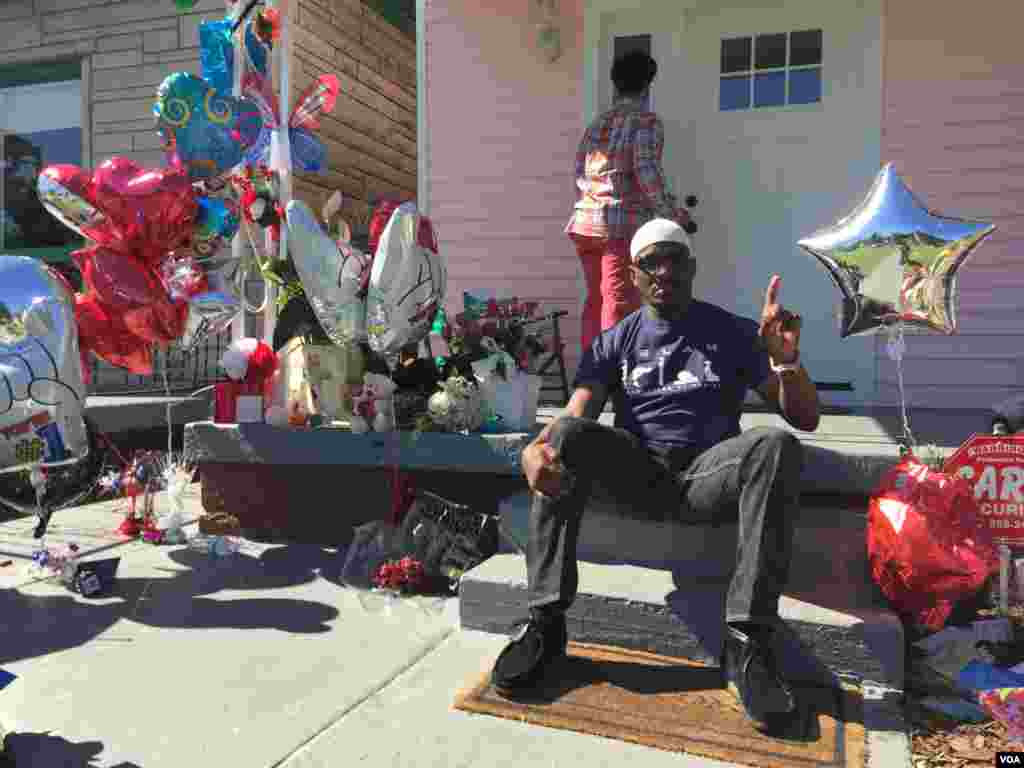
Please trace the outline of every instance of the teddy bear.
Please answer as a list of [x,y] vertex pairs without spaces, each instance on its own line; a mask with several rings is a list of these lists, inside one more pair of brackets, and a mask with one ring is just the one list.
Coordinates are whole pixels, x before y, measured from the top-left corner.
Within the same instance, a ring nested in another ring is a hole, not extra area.
[[387,376],[375,373],[365,373],[362,390],[353,395],[353,414],[350,420],[351,431],[356,433],[391,431],[395,429],[395,417],[392,396],[397,387],[393,381]]

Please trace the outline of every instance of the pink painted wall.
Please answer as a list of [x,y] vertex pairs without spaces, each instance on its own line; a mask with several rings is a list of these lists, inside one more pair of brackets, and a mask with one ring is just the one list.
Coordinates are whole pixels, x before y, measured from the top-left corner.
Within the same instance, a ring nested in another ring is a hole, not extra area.
[[[909,339],[905,375],[910,401],[916,407],[985,407],[1017,390],[1024,381],[1024,62],[1017,37],[1024,22],[1024,5],[997,0],[945,5],[941,13],[929,12],[926,1],[887,0],[884,20],[883,161],[891,161],[918,196],[938,212],[993,221],[1000,230],[978,249],[961,273],[961,331],[957,336],[915,335]],[[561,0],[564,55],[550,64],[534,48],[535,29],[524,2],[510,7],[504,0],[433,0],[427,4],[426,28],[430,206],[450,268],[449,308],[460,309],[463,289],[489,288],[571,312],[565,325],[569,368],[578,360],[579,294],[576,255],[561,231],[574,198],[572,179],[573,157],[583,118],[582,0]],[[885,353],[885,336],[877,337],[878,400],[896,402],[896,370]]]
[[506,0],[433,0],[426,4],[426,117],[429,128],[429,206],[449,268],[448,309],[461,312],[463,290],[489,289],[502,295],[540,301],[544,309],[570,311],[562,325],[571,377],[578,356],[580,312],[576,254],[563,230],[574,201],[573,174],[575,148],[583,125],[582,0],[561,0],[562,57],[554,63],[546,62],[534,44],[536,30],[527,13],[528,3],[509,4]]
[[[975,217],[993,222],[999,228],[961,269],[961,332],[952,338],[932,335],[909,337],[904,373],[911,404],[927,407],[986,407],[1022,388],[1024,373],[1024,60],[1019,39],[1024,20],[1024,5],[998,0],[943,4],[941,12],[924,1],[888,0],[884,25],[883,161],[891,161],[917,195],[935,210],[955,216]],[[880,398],[892,402],[896,395],[896,369],[885,353],[885,338],[877,339]]]

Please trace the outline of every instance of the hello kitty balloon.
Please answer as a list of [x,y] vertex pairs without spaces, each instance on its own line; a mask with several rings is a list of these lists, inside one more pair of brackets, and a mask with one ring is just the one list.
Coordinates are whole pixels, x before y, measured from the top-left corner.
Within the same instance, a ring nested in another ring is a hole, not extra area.
[[418,343],[428,334],[446,293],[447,274],[430,221],[420,215],[414,203],[405,203],[395,210],[381,236],[373,263],[368,290],[366,329],[371,350],[385,356],[395,355],[406,345]]

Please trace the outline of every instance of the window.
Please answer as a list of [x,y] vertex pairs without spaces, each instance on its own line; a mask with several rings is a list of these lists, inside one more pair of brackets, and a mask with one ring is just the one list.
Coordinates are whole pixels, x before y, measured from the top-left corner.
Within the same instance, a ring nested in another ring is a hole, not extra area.
[[817,103],[822,100],[822,30],[804,30],[787,33],[775,33],[725,39],[721,41],[720,86],[720,111],[735,111]]
[[79,63],[75,61],[31,66],[0,68],[0,252],[33,255],[51,261],[68,261],[68,254],[82,245],[82,239],[44,210],[36,195],[36,177],[44,166],[58,163],[81,164],[82,128],[82,101]]
[[[651,56],[651,34],[642,34],[644,35],[618,36],[614,39],[613,61],[623,54],[636,50],[639,50]],[[650,92],[644,100],[642,107],[646,111],[651,111],[651,103]]]

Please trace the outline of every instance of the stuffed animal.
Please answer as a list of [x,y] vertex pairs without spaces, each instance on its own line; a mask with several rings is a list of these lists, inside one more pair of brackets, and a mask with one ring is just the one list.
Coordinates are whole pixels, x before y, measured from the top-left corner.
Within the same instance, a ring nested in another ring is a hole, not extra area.
[[440,390],[432,395],[428,402],[428,413],[432,421],[446,431],[458,432],[479,430],[485,419],[481,393],[476,380],[456,375],[442,382]]
[[379,432],[395,430],[395,417],[392,396],[396,388],[395,384],[389,377],[375,373],[365,373],[363,386],[360,392],[353,395],[353,414],[350,420],[351,430],[356,433],[364,433],[371,430]]

